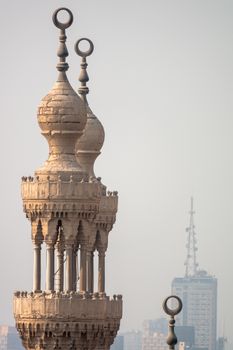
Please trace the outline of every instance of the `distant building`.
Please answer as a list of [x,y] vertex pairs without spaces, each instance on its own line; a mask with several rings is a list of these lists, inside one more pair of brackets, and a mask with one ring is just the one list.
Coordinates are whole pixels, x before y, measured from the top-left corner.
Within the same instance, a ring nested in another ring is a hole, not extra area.
[[143,334],[148,333],[153,333],[157,332],[158,333],[162,333],[167,334],[168,326],[168,322],[166,318],[158,318],[160,319],[149,320],[145,320],[143,323]]
[[114,341],[114,342],[110,348],[112,350],[124,350],[124,336],[122,335],[117,335]]
[[217,306],[217,279],[209,275],[206,271],[198,269],[198,265],[196,259],[196,254],[197,248],[196,244],[195,229],[193,218],[194,213],[193,208],[193,199],[191,199],[190,223],[187,229],[188,235],[186,266],[185,277],[175,278],[172,282],[172,293],[180,297],[183,303],[183,308],[180,314],[176,318],[176,324],[182,326],[192,326],[195,330],[195,338],[194,347],[203,350],[216,350]]
[[142,332],[140,331],[132,331],[121,334],[124,336],[124,350],[142,350]]
[[19,337],[19,335],[15,327],[7,326],[3,325],[5,326],[0,326],[0,350],[22,350],[24,349],[21,343],[21,341]]
[[175,333],[177,337],[178,342],[178,346],[179,350],[185,349],[183,350],[192,349],[193,349],[195,342],[195,328],[192,326],[176,326],[175,329]]
[[143,336],[142,341],[142,350],[167,350],[168,346],[166,342],[166,340],[167,336],[165,334],[157,332],[153,332],[155,333],[148,334],[147,336]]
[[143,326],[142,345],[142,350],[167,350],[167,345],[166,341],[167,335],[168,322],[165,318],[161,318],[159,319],[151,320],[147,320],[143,322]]

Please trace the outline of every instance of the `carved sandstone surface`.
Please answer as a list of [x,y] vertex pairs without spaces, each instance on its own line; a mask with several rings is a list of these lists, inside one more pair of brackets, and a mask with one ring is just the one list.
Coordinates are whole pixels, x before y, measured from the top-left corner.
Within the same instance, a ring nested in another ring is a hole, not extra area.
[[81,349],[85,348],[92,349],[97,348],[108,349],[113,342],[119,328],[120,322],[122,315],[122,296],[114,296],[112,300],[107,297],[99,297],[98,292],[92,295],[73,293],[55,293],[51,294],[41,293],[36,293],[16,292],[14,298],[14,314],[17,328],[20,333],[24,346],[28,349],[58,349],[62,348],[73,349]]
[[42,100],[38,108],[38,119],[39,125],[42,131],[42,135],[46,138],[49,144],[49,157],[44,166],[37,170],[37,174],[50,173],[61,171],[80,172],[81,170],[75,158],[75,145],[77,141],[82,134],[87,120],[86,108],[83,102],[73,89],[67,79],[63,81],[57,81],[50,92]]
[[35,319],[59,320],[59,318],[62,320],[76,321],[81,320],[85,322],[92,322],[93,319],[104,320],[114,320],[118,322],[122,316],[122,297],[119,295],[110,300],[110,298],[103,295],[101,296],[97,293],[92,294],[66,293],[36,293],[16,292],[14,298],[14,315],[17,321],[17,322]]
[[76,144],[77,161],[88,175],[95,177],[94,170],[94,163],[99,154],[104,142],[105,135],[103,126],[96,116],[94,115],[89,106],[87,106],[87,121],[85,129],[83,134]]

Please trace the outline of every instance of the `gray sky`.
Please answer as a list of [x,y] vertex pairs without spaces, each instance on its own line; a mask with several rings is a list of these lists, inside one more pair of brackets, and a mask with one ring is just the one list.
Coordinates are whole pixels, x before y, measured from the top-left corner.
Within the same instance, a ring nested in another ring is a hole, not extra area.
[[219,312],[218,323],[221,336],[225,323],[225,335],[233,342],[231,324],[233,285],[232,271],[233,221],[233,136],[233,0],[111,0],[21,1],[1,0],[0,26],[1,122],[1,172],[0,191],[1,195],[0,314],[0,323],[13,324],[11,302],[13,290],[30,290],[32,279],[32,247],[30,239],[30,226],[23,214],[20,193],[21,176],[33,175],[34,170],[40,166],[47,157],[48,149],[37,124],[36,111],[40,100],[51,88],[56,78],[56,51],[58,44],[58,31],[51,22],[52,11],[58,7],[65,5],[73,11],[75,18],[73,26],[67,31],[70,69],[68,75],[74,88],[78,87],[79,59],[74,53],[73,45],[77,39],[84,36],[93,39],[96,51],[89,60],[90,90],[89,100],[91,107],[105,127],[106,139],[102,154],[96,162],[96,173],[110,189],[119,191],[119,211],[116,223],[110,237],[107,258],[107,290],[109,294],[120,293],[124,295],[124,314],[121,331],[140,328],[144,319],[160,317],[163,313],[161,307],[162,301],[169,293],[172,277],[184,275],[186,233],[190,196],[194,196],[196,230],[198,234],[198,261],[200,266],[219,279]]

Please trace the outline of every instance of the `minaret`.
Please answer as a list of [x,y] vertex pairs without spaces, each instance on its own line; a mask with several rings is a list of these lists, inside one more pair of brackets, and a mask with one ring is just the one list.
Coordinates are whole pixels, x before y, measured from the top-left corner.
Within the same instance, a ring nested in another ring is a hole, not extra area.
[[187,257],[185,263],[185,277],[197,276],[197,271],[198,265],[196,257],[196,251],[198,250],[196,244],[197,243],[196,236],[194,221],[194,216],[195,212],[193,208],[193,197],[191,197],[191,201],[190,218],[189,226],[186,230],[188,233],[188,241],[186,246],[187,248]]
[[[118,331],[122,314],[122,295],[116,295],[111,298],[105,294],[105,255],[108,244],[108,236],[115,222],[118,202],[117,192],[107,192],[100,178],[96,178],[93,169],[95,160],[99,154],[104,141],[104,128],[91,111],[86,98],[88,90],[86,84],[88,80],[86,57],[92,53],[94,47],[90,39],[80,39],[76,45],[76,52],[82,57],[79,96],[70,85],[66,73],[69,67],[66,61],[68,54],[66,43],[66,29],[70,27],[73,21],[73,15],[69,9],[60,8],[53,14],[53,21],[56,27],[60,29],[60,45],[57,53],[59,60],[57,66],[58,78],[52,89],[42,100],[38,109],[38,120],[43,136],[47,139],[49,146],[49,156],[44,165],[35,171],[35,177],[22,177],[22,194],[24,211],[31,224],[31,235],[34,251],[33,292],[16,292],[14,296],[14,314],[17,328],[21,336],[25,349],[109,349]],[[41,250],[44,246],[46,250],[46,271],[41,271]],[[81,40],[87,40],[91,46],[88,52],[83,52],[78,48]],[[59,11],[67,11],[70,20],[62,24],[58,19]],[[94,261],[98,259],[98,285],[94,285]],[[45,290],[41,284],[41,275],[45,275]]]

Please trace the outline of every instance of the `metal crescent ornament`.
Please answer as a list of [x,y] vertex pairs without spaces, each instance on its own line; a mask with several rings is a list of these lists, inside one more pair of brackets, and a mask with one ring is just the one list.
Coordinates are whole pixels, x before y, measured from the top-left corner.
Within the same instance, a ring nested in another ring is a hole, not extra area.
[[[72,25],[73,21],[73,16],[72,12],[68,8],[62,7],[60,8],[59,8],[54,12],[52,17],[54,25],[58,28],[62,30],[64,30],[68,28]],[[66,11],[68,13],[69,17],[70,18],[66,21],[68,22],[63,23],[58,20],[58,13],[61,11]]]
[[[173,317],[178,314],[179,314],[182,309],[183,306],[182,303],[181,299],[177,296],[176,295],[172,295],[168,297],[164,300],[163,304],[163,308],[166,314],[167,314]],[[168,306],[168,301],[171,299],[176,299],[178,303],[178,306],[174,309],[170,309]]]
[[[89,56],[93,53],[94,49],[94,45],[92,41],[90,39],[86,38],[83,38],[79,39],[76,43],[74,49],[75,47],[75,52],[80,56],[85,58]],[[88,50],[86,51],[84,51],[80,50],[79,46],[82,41],[86,41],[88,42],[90,46]]]

